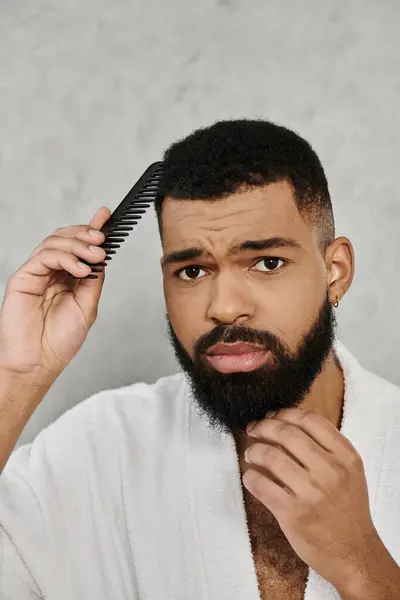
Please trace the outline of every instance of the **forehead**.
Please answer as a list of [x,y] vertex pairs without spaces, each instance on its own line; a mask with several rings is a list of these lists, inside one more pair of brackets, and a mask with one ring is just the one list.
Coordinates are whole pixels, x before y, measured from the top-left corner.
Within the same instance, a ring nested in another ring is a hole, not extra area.
[[305,243],[312,237],[312,230],[301,216],[296,206],[291,186],[285,182],[278,182],[262,187],[257,187],[213,201],[207,200],[179,200],[168,198],[164,200],[162,217],[163,247],[166,252],[194,245],[205,247],[229,246],[247,239],[258,239],[270,237],[290,237]]

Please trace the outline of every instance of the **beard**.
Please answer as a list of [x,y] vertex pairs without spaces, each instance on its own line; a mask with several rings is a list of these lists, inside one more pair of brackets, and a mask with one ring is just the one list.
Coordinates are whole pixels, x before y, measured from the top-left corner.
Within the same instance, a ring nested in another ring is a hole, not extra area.
[[[267,331],[255,329],[242,325],[219,324],[210,332],[202,336],[195,342],[193,360],[177,338],[167,313],[166,317],[169,337],[177,360],[187,377],[192,395],[197,405],[199,415],[207,420],[210,426],[222,432],[235,435],[245,432],[246,427],[250,421],[264,419],[267,412],[298,407],[309,392],[315,379],[321,371],[335,341],[336,317],[327,295],[318,314],[310,329],[304,334],[297,351],[293,352],[276,336]],[[210,347],[218,343],[233,343],[240,342],[263,345],[270,350],[272,358],[268,363],[250,372],[221,373],[212,367],[202,356]]]

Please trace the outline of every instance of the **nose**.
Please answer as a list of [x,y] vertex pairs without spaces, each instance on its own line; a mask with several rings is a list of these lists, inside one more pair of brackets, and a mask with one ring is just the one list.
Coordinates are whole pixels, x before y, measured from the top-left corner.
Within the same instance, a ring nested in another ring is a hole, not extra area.
[[227,323],[231,324],[244,322],[250,319],[254,316],[255,308],[254,303],[247,288],[240,279],[231,274],[224,274],[220,273],[212,282],[210,288],[210,296],[207,313],[207,317],[215,323]]

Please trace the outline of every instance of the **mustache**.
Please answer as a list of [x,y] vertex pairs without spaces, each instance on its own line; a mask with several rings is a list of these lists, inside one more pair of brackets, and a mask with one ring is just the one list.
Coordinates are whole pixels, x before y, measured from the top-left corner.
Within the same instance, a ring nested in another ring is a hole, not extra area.
[[194,349],[194,353],[197,359],[211,347],[219,343],[232,343],[241,342],[251,344],[263,345],[274,353],[283,354],[287,354],[287,349],[277,337],[269,332],[262,330],[258,330],[242,325],[234,325],[218,324],[212,331],[200,337],[195,344]]

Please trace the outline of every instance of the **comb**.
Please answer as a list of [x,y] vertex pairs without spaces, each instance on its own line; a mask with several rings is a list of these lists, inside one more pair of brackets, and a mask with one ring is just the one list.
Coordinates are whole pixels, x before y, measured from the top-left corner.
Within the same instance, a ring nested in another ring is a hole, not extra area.
[[[112,257],[125,241],[134,227],[142,218],[146,211],[158,196],[161,177],[163,170],[161,161],[151,164],[117,207],[100,231],[105,234],[105,240],[100,247],[106,250],[106,254],[105,261],[111,261]],[[97,272],[102,272],[103,268],[107,266],[107,262],[102,262],[94,264],[81,259],[79,260],[92,268],[92,273],[79,279],[91,279],[98,278]]]

